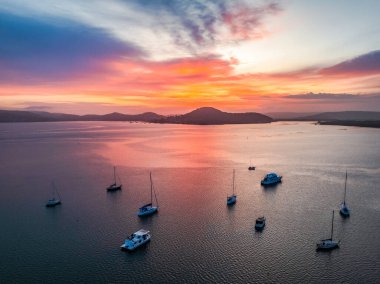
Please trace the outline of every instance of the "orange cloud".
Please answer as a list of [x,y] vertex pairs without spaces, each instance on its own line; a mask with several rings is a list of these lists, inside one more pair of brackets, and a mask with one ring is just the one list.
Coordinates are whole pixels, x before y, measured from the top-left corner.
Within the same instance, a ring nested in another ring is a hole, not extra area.
[[379,90],[380,72],[368,75],[351,73],[343,77],[332,76],[314,68],[291,72],[275,74],[235,74],[234,69],[237,63],[234,59],[226,60],[212,56],[206,56],[197,58],[188,58],[159,62],[143,60],[119,59],[109,59],[103,62],[96,62],[100,67],[91,72],[75,76],[71,81],[59,82],[48,82],[34,86],[0,85],[0,96],[10,105],[28,106],[26,102],[67,103],[94,103],[129,107],[133,107],[138,111],[145,109],[164,109],[171,113],[207,105],[229,110],[249,110],[264,111],[269,108],[293,105],[295,111],[302,110],[306,103],[310,105],[310,100],[303,101],[299,99],[296,103],[285,96],[293,94],[302,94],[310,92],[349,93],[353,91],[372,93]]

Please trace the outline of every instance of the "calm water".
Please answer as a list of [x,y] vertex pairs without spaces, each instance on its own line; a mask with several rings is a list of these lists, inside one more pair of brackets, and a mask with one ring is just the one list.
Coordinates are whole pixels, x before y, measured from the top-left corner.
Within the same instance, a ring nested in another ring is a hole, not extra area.
[[[309,283],[380,283],[380,130],[337,126],[319,126],[308,123],[276,123],[268,125],[202,126],[162,125],[115,122],[67,122],[61,123],[0,124],[0,282],[91,283],[141,282],[182,283],[210,282]],[[342,241],[340,249],[325,253],[317,253],[314,246],[318,240],[329,236],[332,209],[337,209],[343,197],[345,169],[348,173],[347,201],[352,211],[351,218],[344,220],[336,213],[335,236]],[[130,254],[118,250],[126,236],[142,227],[152,232],[152,241],[144,248]],[[136,214],[137,208],[149,200],[149,171],[152,171],[160,207],[158,214],[146,219],[139,219]],[[258,182],[267,171],[275,171],[284,176],[283,183],[275,188],[263,189]],[[52,193],[50,184],[53,179],[58,186],[63,202],[61,206],[49,209],[43,206]],[[108,193],[104,189],[112,182],[112,165],[116,165],[124,186],[122,192]],[[234,207],[226,208],[226,195],[231,193],[232,169],[236,169],[236,184],[238,200]],[[257,233],[254,229],[255,218],[266,215],[267,225],[263,232]],[[251,158],[258,170],[250,172],[246,169]]]

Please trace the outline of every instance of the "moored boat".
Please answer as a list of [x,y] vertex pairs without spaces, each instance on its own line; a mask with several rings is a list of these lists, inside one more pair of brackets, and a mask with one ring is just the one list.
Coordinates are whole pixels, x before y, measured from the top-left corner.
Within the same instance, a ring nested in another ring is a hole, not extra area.
[[273,185],[281,182],[282,180],[282,176],[278,175],[275,173],[268,173],[261,181],[261,185]]
[[54,182],[52,182],[53,192],[53,197],[47,201],[46,206],[47,207],[55,207],[57,205],[61,204],[61,199],[57,189]]
[[251,161],[250,159],[250,164],[248,168],[248,170],[249,170],[252,171],[250,170],[255,170],[255,166],[252,165]]
[[346,196],[347,180],[347,172],[346,170],[345,182],[344,195],[344,199],[340,206],[340,213],[342,217],[349,217],[350,215],[350,210],[347,205],[346,202]]
[[143,245],[150,241],[151,237],[150,232],[146,230],[142,229],[140,229],[140,230],[130,235],[121,246],[121,249],[130,251],[134,250],[138,247]]
[[[152,176],[150,172],[150,180],[151,188],[150,186],[151,192],[151,202],[139,208],[138,215],[139,216],[141,217],[146,216],[153,214],[157,212],[159,207],[157,198],[156,193],[154,190]],[[153,206],[153,192],[155,197],[156,202],[156,206]]]
[[114,183],[107,187],[107,191],[112,191],[121,190],[122,188],[122,184],[120,183],[121,184],[117,184],[116,177],[116,167],[114,167]]
[[263,215],[262,217],[260,217],[256,219],[255,228],[257,230],[261,230],[265,227],[266,223],[266,219]]
[[233,192],[231,196],[227,196],[227,205],[231,205],[235,204],[237,199],[237,195],[235,193],[235,170],[233,170],[233,180],[232,184]]
[[333,240],[333,232],[334,216],[334,212],[333,210],[332,219],[331,235],[329,239],[320,240],[317,244],[317,250],[331,250],[337,248],[339,248],[339,245],[340,241]]

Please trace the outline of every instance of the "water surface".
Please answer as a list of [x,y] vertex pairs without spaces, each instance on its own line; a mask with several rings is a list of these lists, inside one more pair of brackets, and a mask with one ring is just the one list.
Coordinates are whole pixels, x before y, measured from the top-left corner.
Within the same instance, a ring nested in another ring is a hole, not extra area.
[[[32,282],[61,283],[76,282],[141,282],[192,283],[199,282],[318,283],[322,282],[375,283],[380,279],[380,243],[378,237],[380,230],[380,130],[363,128],[335,126],[321,126],[310,123],[278,123],[258,125],[191,126],[114,122],[61,122],[57,123],[34,123],[0,124],[0,282]],[[316,253],[314,244],[321,238],[329,238],[332,209],[338,209],[343,197],[344,179],[346,168],[348,172],[347,202],[352,211],[351,218],[343,220],[337,213],[335,221],[335,238],[342,240],[340,249],[326,253]],[[118,250],[126,236],[140,228],[149,229],[153,240],[144,248],[130,254]],[[159,213],[149,218],[141,219],[136,216],[138,207],[149,201],[149,171],[152,171],[160,208]],[[271,170],[283,175],[283,183],[274,188],[264,189],[260,186],[260,178]],[[105,189],[112,181],[112,165],[116,165],[124,187],[121,192],[107,193]],[[62,206],[48,209],[43,205],[52,195],[51,180],[56,183],[63,200]],[[226,207],[226,196],[232,192],[232,169],[236,169],[237,204],[231,208]],[[267,216],[267,227],[260,233],[254,231],[255,219],[261,215]],[[250,160],[257,167],[257,171],[248,171]]]

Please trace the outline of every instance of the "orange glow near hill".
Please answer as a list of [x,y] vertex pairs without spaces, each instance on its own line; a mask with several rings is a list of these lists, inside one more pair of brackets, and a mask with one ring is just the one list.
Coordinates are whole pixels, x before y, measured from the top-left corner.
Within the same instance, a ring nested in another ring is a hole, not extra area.
[[[354,74],[348,73],[343,76],[331,74],[331,70],[323,71],[316,69],[277,74],[235,74],[234,69],[237,62],[205,57],[196,59],[189,58],[162,62],[115,60],[103,62],[101,72],[91,72],[67,81],[33,85],[16,85],[0,86],[0,92],[3,102],[9,102],[9,105],[16,104],[21,104],[26,101],[42,101],[47,104],[62,103],[95,103],[119,106],[136,106],[136,112],[146,109],[170,109],[171,114],[184,110],[208,105],[227,110],[246,111],[263,111],[270,104],[276,103],[279,107],[283,106],[284,97],[290,94],[302,94],[305,90],[316,93],[326,90],[333,93],[344,93],[356,89],[369,92],[374,91],[378,88],[379,74]],[[293,107],[292,111],[302,111],[298,108],[309,101],[300,99]],[[83,113],[89,113],[92,109],[87,109]]]

